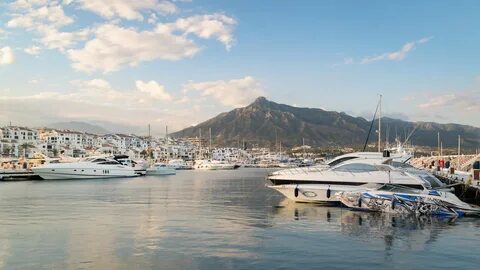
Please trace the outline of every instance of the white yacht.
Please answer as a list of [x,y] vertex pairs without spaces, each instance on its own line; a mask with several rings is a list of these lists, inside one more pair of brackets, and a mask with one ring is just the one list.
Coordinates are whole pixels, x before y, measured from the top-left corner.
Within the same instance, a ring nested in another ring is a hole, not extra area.
[[[362,185],[374,183],[375,184],[386,184],[384,183],[399,184],[408,187],[423,190],[421,189],[442,188],[444,185],[438,179],[425,172],[410,168],[394,167],[387,163],[391,163],[391,159],[387,159],[379,165],[377,160],[373,159],[366,159],[361,161],[353,160],[343,162],[333,167],[316,171],[307,171],[286,176],[285,174],[277,175],[271,175],[268,177],[271,182],[278,185],[268,186],[276,190],[293,201],[300,202],[312,202],[316,203],[327,202],[338,202],[339,200],[336,193],[346,191],[356,191],[362,189]],[[286,184],[278,184],[278,182]]]
[[183,159],[172,159],[174,160],[169,160],[167,166],[175,169],[176,170],[187,170],[194,169],[186,163]]
[[117,161],[123,165],[133,168],[137,174],[141,175],[145,175],[146,174],[146,170],[148,167],[148,163],[143,160],[136,161],[132,159],[130,159],[128,155],[116,155],[111,158]]
[[88,158],[82,161],[66,163],[51,163],[31,169],[34,173],[39,175],[42,179],[46,180],[69,179],[83,179],[106,178],[129,177],[139,176],[135,172],[133,168],[120,164],[118,161],[106,158]]
[[[341,155],[330,160],[323,164],[298,168],[292,168],[280,170],[272,173],[268,176],[278,176],[271,179],[275,179],[274,184],[278,184],[297,183],[293,179],[289,179],[291,175],[308,173],[311,172],[316,172],[328,169],[348,161],[366,162],[379,164],[384,162],[387,159],[391,159],[392,163],[397,165],[406,164],[413,157],[412,153],[405,150],[400,144],[397,148],[386,150],[383,152],[357,152]],[[279,177],[280,175],[284,175],[284,177]],[[394,153],[390,152],[394,150]]]
[[423,190],[413,189],[398,185],[386,184],[373,188],[369,188],[362,190],[341,192],[337,194],[342,204],[353,209],[401,214],[418,216],[423,215],[456,216],[480,216],[480,208],[471,206],[461,200],[453,194],[449,192],[434,190]]
[[146,171],[146,175],[175,175],[176,173],[176,172],[175,168],[170,167],[163,163],[155,163],[152,167],[147,169]]
[[236,169],[240,166],[233,163],[223,162],[225,161],[209,160],[196,160],[195,163],[194,168],[200,170],[231,170]]

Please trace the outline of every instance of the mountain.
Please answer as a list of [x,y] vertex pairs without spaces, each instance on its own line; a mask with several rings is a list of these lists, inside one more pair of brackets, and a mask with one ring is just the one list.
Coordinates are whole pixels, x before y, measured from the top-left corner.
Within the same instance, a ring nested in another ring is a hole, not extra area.
[[60,122],[48,124],[49,129],[50,128],[68,130],[98,134],[105,134],[110,133],[110,131],[100,126],[84,122],[76,121],[71,121],[69,122]]
[[[276,141],[281,141],[283,145],[288,146],[301,145],[303,137],[306,144],[313,146],[362,146],[370,127],[371,122],[361,117],[354,117],[344,113],[313,108],[303,108],[280,104],[270,101],[263,97],[259,97],[251,104],[245,107],[235,109],[229,112],[222,113],[211,119],[192,127],[170,134],[175,137],[195,137],[200,135],[200,129],[203,133],[202,138],[209,138],[209,129],[211,129],[213,143],[228,145],[237,145],[243,141],[264,146],[274,146]],[[427,122],[411,122],[389,118],[383,118],[382,133],[384,137],[388,128],[391,142],[395,135],[395,128],[402,138],[416,127],[416,130],[411,137],[411,141],[416,145],[437,147],[437,132],[440,132],[444,147],[454,147],[457,143],[457,136],[462,135],[464,148],[478,148],[480,144],[480,128],[456,124],[442,124]],[[376,122],[369,141],[373,143],[376,139],[375,131],[378,127]]]

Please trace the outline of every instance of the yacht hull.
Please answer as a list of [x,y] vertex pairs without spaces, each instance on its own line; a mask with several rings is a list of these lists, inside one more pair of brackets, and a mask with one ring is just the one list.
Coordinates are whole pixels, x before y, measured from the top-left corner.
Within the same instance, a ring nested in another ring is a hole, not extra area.
[[147,176],[156,175],[174,175],[176,174],[176,170],[172,168],[168,168],[168,169],[159,170],[153,169],[148,169],[146,170],[146,174]]
[[31,170],[45,180],[54,180],[77,179],[103,179],[110,178],[133,177],[138,176],[132,168],[121,166],[110,166],[106,167],[94,166],[89,167],[89,166],[82,167],[82,166],[67,166],[63,165],[56,167],[52,166],[48,166],[33,168]]
[[408,194],[374,191],[355,191],[351,192],[345,192],[337,194],[342,204],[352,209],[359,210],[382,212],[397,214],[421,216],[419,215],[446,216],[480,216],[480,208],[473,208],[459,200],[453,194],[445,192],[438,192],[432,191],[437,195],[428,195]]
[[32,169],[35,174],[39,175],[42,179],[47,180],[53,180],[76,179],[96,179],[107,178],[130,177],[134,177],[139,175],[132,173],[134,174],[122,172],[112,172],[111,169],[109,174],[91,172],[87,173],[77,173],[72,170],[63,170],[65,171],[55,170],[55,172],[35,169],[34,169]]
[[280,185],[268,186],[271,188],[279,192],[289,199],[295,202],[304,203],[339,203],[340,201],[337,195],[342,192],[359,190],[361,188],[357,186],[339,185],[323,185],[319,184],[311,185]]

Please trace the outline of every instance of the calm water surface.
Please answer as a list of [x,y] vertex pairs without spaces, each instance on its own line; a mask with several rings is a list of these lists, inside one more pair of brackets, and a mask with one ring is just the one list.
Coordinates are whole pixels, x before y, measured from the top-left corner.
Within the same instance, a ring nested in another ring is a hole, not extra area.
[[129,179],[20,182],[0,183],[0,269],[318,269],[322,267],[332,269],[477,269],[480,262],[480,220],[474,219],[402,219],[384,215],[351,211],[340,208],[291,203],[275,192],[265,187],[266,170],[242,169],[235,171],[182,171],[174,176],[142,177]]

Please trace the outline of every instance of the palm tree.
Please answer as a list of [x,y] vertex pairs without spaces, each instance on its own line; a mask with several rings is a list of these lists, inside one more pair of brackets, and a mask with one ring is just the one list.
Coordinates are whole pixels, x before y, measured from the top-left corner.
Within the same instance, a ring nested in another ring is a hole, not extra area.
[[36,147],[33,144],[29,143],[24,143],[19,146],[19,154],[22,150],[23,152],[23,157],[26,158],[26,156],[28,149],[32,149]]

